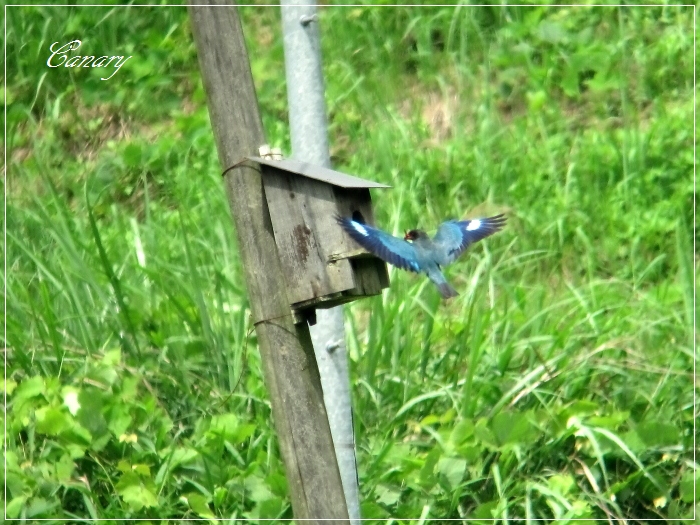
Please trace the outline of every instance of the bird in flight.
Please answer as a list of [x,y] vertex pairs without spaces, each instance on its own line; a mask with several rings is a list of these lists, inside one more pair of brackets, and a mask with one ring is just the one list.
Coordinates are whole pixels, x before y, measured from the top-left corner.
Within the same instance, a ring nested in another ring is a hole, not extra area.
[[458,292],[449,284],[442,273],[441,268],[453,262],[471,245],[501,230],[507,221],[504,213],[486,218],[477,218],[463,221],[449,220],[442,223],[432,239],[422,230],[408,230],[403,239],[399,238],[379,229],[348,217],[336,217],[337,223],[361,246],[377,257],[399,268],[418,273],[424,273],[437,287],[442,297],[446,299],[457,296]]

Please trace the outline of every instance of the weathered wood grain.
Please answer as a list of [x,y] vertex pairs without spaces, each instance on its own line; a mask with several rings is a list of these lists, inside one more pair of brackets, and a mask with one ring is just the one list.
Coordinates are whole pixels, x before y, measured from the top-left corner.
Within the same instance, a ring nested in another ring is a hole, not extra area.
[[353,288],[354,282],[350,262],[344,261],[329,265],[328,258],[345,235],[333,218],[338,213],[332,185],[269,167],[263,167],[263,176],[266,195],[281,262],[287,277],[287,292],[291,303],[299,303]]
[[[234,221],[254,319],[266,382],[270,397],[275,425],[288,479],[294,514],[297,519],[347,518],[348,516],[321,390],[321,385],[307,324],[293,324],[281,263],[278,256],[259,171],[248,165],[228,171],[225,181],[232,216]],[[208,103],[209,111],[222,170],[231,166],[245,156],[257,155],[259,146],[265,143],[258,106],[240,21],[235,7],[223,6],[228,0],[194,1],[188,6]]]

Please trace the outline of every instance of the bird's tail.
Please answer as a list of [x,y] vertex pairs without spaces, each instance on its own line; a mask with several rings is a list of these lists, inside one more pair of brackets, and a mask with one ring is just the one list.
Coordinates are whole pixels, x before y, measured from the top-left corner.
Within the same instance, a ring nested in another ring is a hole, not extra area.
[[439,291],[441,295],[444,299],[448,299],[459,295],[457,291],[447,282],[437,284]]
[[444,299],[448,299],[459,295],[457,291],[449,284],[440,270],[438,266],[429,267],[426,273],[431,281],[436,285],[441,295]]

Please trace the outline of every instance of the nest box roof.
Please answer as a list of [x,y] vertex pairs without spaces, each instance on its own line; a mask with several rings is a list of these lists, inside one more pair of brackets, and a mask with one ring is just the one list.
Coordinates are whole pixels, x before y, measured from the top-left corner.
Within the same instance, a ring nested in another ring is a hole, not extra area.
[[358,188],[389,188],[390,186],[367,180],[313,164],[289,159],[279,160],[272,160],[253,156],[249,156],[249,160],[288,172],[303,176],[347,189]]

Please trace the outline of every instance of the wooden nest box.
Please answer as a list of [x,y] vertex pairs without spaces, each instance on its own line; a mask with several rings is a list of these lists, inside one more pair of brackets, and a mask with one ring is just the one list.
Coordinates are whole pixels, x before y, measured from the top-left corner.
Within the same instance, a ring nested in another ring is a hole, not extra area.
[[388,186],[315,165],[288,159],[276,161],[269,157],[247,157],[260,165],[265,195],[278,252],[286,279],[288,297],[299,321],[304,317],[300,312],[322,308],[328,308],[367,296],[378,295],[389,283],[386,264],[359,247],[336,222],[336,216],[350,217],[372,225],[374,220],[369,188],[387,188]]

